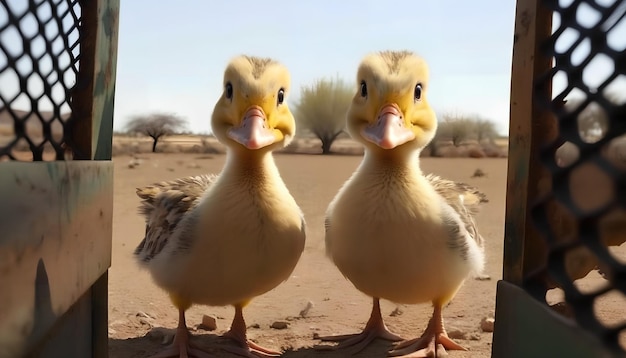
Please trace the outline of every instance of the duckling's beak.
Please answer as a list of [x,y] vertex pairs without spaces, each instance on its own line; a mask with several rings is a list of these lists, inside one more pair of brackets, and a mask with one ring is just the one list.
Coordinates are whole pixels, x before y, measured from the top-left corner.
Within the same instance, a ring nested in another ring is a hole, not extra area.
[[242,145],[251,150],[255,150],[265,147],[274,143],[275,138],[267,123],[265,113],[261,107],[254,105],[248,108],[244,115],[240,126],[233,128],[228,131],[228,136]]
[[413,131],[406,127],[401,112],[396,104],[387,104],[380,109],[376,122],[364,129],[363,132],[363,137],[384,149],[392,149],[416,138]]

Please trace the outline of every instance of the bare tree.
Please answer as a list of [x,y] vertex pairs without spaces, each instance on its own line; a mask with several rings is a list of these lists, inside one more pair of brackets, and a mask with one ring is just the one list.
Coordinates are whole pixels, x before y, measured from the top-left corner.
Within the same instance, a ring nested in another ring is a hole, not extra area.
[[354,92],[353,88],[340,79],[323,79],[317,80],[312,86],[303,86],[301,90],[299,103],[296,105],[295,110],[296,119],[300,125],[314,134],[322,142],[322,154],[329,154],[331,145],[344,130],[346,120],[345,116],[350,105]]
[[427,147],[430,151],[431,156],[439,156],[439,144],[443,141],[449,141],[456,147],[460,146],[463,142],[471,138],[476,139],[479,143],[485,140],[493,141],[498,135],[497,131],[493,122],[476,115],[468,115],[456,113],[447,113],[441,116],[442,120],[439,122],[437,131],[433,139]]
[[489,120],[479,117],[477,117],[471,121],[473,121],[474,130],[473,131],[475,136],[479,143],[485,140],[492,141],[498,136],[497,129],[496,131],[495,123]]
[[445,114],[442,121],[439,123],[436,135],[438,140],[450,140],[454,146],[459,146],[464,141],[473,135],[475,124],[468,117],[456,114]]
[[156,152],[156,147],[159,140],[162,136],[175,133],[185,129],[187,123],[185,119],[174,114],[166,113],[153,113],[151,114],[134,116],[129,122],[126,127],[128,132],[133,133],[140,133],[151,137],[153,140],[152,152]]

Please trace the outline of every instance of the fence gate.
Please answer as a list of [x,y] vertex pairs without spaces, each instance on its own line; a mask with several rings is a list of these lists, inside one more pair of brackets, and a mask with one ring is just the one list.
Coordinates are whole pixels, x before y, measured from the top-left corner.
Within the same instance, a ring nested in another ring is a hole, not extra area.
[[503,280],[498,283],[492,356],[496,358],[583,357],[626,357],[626,209],[626,0],[517,0],[512,70],[510,138]]
[[108,270],[111,260],[113,169],[111,161],[112,131],[117,45],[119,0],[0,0],[0,357],[107,357],[107,320]]

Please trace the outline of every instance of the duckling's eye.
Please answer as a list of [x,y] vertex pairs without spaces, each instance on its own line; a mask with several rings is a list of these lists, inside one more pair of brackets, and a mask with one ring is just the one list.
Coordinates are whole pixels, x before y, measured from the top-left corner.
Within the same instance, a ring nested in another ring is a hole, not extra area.
[[415,88],[414,93],[414,97],[415,101],[420,100],[422,95],[422,84],[420,83],[418,83]]
[[366,81],[361,81],[360,89],[360,93],[363,98],[367,97],[367,86],[365,82]]
[[226,82],[225,88],[226,98],[228,99],[232,99],[233,95],[233,87],[231,83],[229,81],[227,84]]
[[284,98],[285,92],[283,88],[281,88],[278,92],[277,97],[277,101],[278,105],[280,105],[284,102]]

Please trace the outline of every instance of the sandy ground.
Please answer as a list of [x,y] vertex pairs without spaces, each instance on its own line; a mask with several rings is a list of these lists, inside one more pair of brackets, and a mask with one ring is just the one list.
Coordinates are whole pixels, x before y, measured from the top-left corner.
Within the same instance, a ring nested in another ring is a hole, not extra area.
[[[339,272],[325,256],[323,238],[323,219],[327,205],[361,160],[361,156],[335,156],[279,154],[275,157],[284,179],[305,214],[307,222],[307,242],[305,251],[291,278],[280,286],[253,301],[244,311],[247,324],[258,328],[249,328],[249,338],[270,348],[286,350],[284,357],[342,357],[342,352],[321,352],[311,348],[319,342],[313,339],[314,335],[357,333],[362,329],[370,314],[372,300],[358,291]],[[110,358],[146,357],[162,348],[160,333],[177,325],[177,313],[165,292],[154,285],[147,271],[140,270],[132,258],[132,251],[142,238],[145,226],[137,211],[138,199],[133,192],[136,187],[177,177],[219,171],[225,162],[222,155],[158,154],[141,156],[143,162],[134,169],[127,168],[131,157],[115,157],[115,183],[112,266],[110,270],[109,316]],[[424,170],[475,185],[487,194],[490,201],[478,219],[479,228],[487,239],[487,274],[493,278],[488,281],[468,280],[454,300],[443,312],[450,331],[456,329],[473,336],[471,340],[458,341],[471,350],[467,352],[451,352],[452,357],[490,357],[492,334],[480,332],[480,319],[494,313],[496,282],[501,276],[505,193],[506,159],[425,159],[421,161]],[[234,311],[232,307],[194,306],[187,312],[187,321],[198,344],[208,347],[219,357],[230,356],[218,346],[227,343],[217,336],[228,330]],[[383,300],[382,305],[383,315],[389,328],[409,339],[421,334],[431,314],[430,305],[399,306]],[[382,357],[391,345],[382,341],[372,345],[359,356],[368,357]],[[201,322],[203,313],[217,317],[217,330],[210,332],[193,328]],[[279,330],[269,327],[275,321],[288,321],[288,329]],[[314,305],[304,319],[299,314],[310,302]],[[481,178],[470,178],[478,167],[487,175]],[[402,313],[391,315],[396,308]]]

